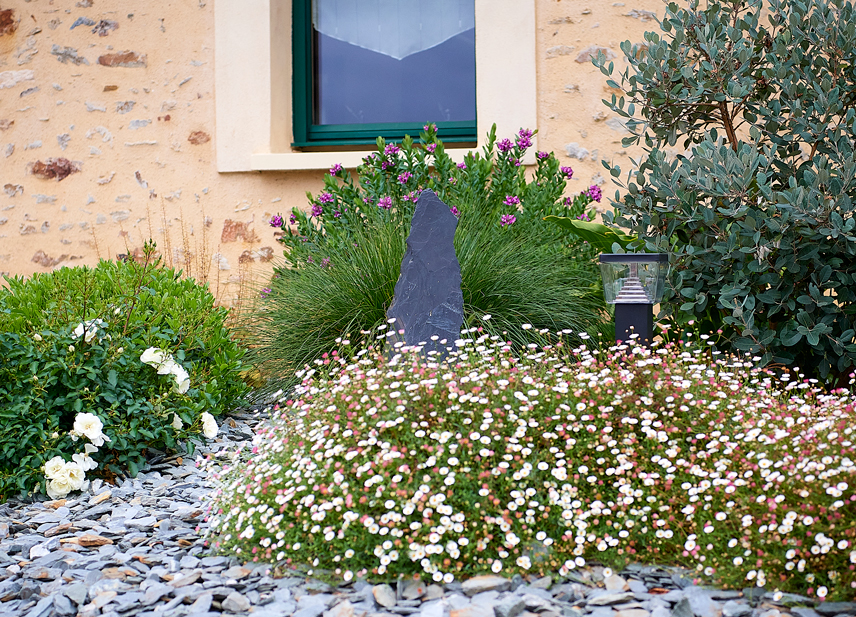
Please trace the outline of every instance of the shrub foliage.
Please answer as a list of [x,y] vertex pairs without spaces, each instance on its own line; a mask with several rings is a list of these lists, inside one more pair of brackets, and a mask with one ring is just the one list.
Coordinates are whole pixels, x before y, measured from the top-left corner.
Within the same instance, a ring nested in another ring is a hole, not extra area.
[[423,575],[442,582],[481,573],[567,573],[592,561],[619,567],[630,561],[685,565],[730,587],[755,585],[831,598],[851,596],[856,588],[856,448],[854,444],[854,399],[843,391],[827,396],[808,381],[775,376],[736,359],[685,346],[627,352],[625,347],[598,354],[579,347],[569,356],[560,340],[517,357],[505,343],[472,330],[456,354],[441,364],[413,354],[358,353],[352,362],[334,354],[323,361],[332,372],[306,371],[295,396],[271,427],[257,434],[251,452],[237,453],[222,477],[211,508],[211,538],[215,549],[249,560],[321,568],[349,580],[355,576]]
[[[800,366],[821,376],[842,379],[856,363],[856,221],[853,201],[856,196],[856,161],[853,136],[856,131],[856,23],[852,3],[839,0],[769,0],[765,11],[760,0],[707,2],[691,1],[687,9],[669,3],[658,32],[646,32],[643,46],[621,45],[630,66],[613,85],[626,93],[604,103],[625,119],[633,135],[624,140],[625,145],[642,143],[646,153],[640,165],[627,176],[624,196],[616,193],[614,222],[642,236],[642,244],[648,251],[671,251],[675,258],[665,309],[679,327],[692,321],[711,332],[722,329],[722,336],[738,350],[750,351],[766,361]],[[595,62],[610,76],[614,66],[602,57]],[[610,172],[620,178],[617,165]]]
[[[62,268],[51,273],[7,279],[8,288],[0,288],[0,458],[0,496],[46,487],[44,464],[58,455],[66,463],[86,454],[82,467],[98,463],[91,475],[106,477],[129,473],[134,476],[145,461],[146,448],[175,449],[177,439],[200,433],[206,415],[219,414],[231,407],[246,390],[239,376],[244,350],[232,340],[224,325],[227,309],[214,306],[214,298],[206,289],[151,260],[154,246],[148,246],[146,264],[102,262],[95,268]],[[94,414],[100,424],[88,437],[76,433],[81,414]],[[160,360],[153,361],[142,355],[148,349],[164,350]],[[106,436],[94,454],[83,446],[99,442],[98,433]]]
[[287,221],[276,215],[270,224],[282,230],[281,242],[286,246],[285,263],[278,268],[255,315],[253,357],[279,385],[294,380],[293,372],[335,347],[337,338],[349,335],[356,343],[369,330],[383,323],[399,274],[412,215],[421,190],[430,188],[460,217],[454,245],[461,266],[465,321],[486,313],[494,317],[486,326],[521,344],[529,339],[519,325],[527,322],[535,328],[570,329],[576,332],[609,331],[608,314],[602,298],[599,275],[592,261],[594,251],[581,241],[570,244],[560,229],[542,220],[545,215],[556,214],[587,218],[586,208],[601,192],[596,186],[572,198],[563,198],[566,181],[574,172],[545,151],[537,153],[534,171],[528,175],[521,161],[532,144],[532,131],[521,130],[514,140],[498,140],[492,131],[483,150],[469,154],[457,165],[446,153],[433,125],[427,125],[418,145],[408,137],[399,145],[378,140],[378,150],[369,155],[354,176],[339,166],[332,168],[319,195],[308,195],[310,208],[307,213],[295,207]]

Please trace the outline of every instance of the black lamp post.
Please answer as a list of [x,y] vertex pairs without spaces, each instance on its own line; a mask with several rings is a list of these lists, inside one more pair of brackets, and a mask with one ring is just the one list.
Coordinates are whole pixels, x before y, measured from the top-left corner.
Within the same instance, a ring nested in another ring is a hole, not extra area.
[[617,342],[629,340],[631,334],[637,334],[639,343],[650,345],[653,340],[653,305],[661,301],[668,267],[668,255],[657,253],[626,253],[624,254],[600,254],[600,265],[606,302],[615,305],[615,329]]

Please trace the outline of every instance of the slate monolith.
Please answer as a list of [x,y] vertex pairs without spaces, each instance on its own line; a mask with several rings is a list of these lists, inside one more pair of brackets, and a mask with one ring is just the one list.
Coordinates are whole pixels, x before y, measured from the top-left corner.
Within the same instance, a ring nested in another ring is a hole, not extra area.
[[[461,288],[461,272],[454,248],[454,236],[457,225],[457,218],[432,190],[424,190],[421,194],[415,209],[398,280],[395,287],[393,301],[387,312],[387,317],[397,319],[390,327],[397,331],[404,330],[403,341],[408,345],[424,344],[423,353],[433,350],[444,353],[447,347],[453,347],[455,340],[459,339],[463,320],[463,298]],[[398,337],[392,340],[402,340]]]

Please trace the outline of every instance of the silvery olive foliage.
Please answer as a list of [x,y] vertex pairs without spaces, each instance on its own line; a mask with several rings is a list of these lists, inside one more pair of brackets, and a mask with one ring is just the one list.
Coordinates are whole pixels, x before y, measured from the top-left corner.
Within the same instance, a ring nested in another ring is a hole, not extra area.
[[[760,356],[763,362],[797,365],[824,378],[839,379],[851,371],[856,361],[853,324],[856,319],[856,224],[853,199],[856,194],[856,162],[853,137],[856,129],[856,17],[852,3],[839,0],[788,0],[713,2],[691,1],[686,9],[669,3],[658,32],[646,32],[643,45],[621,44],[629,67],[607,83],[625,93],[604,103],[624,119],[631,134],[623,145],[642,144],[645,154],[623,182],[620,167],[606,165],[623,190],[613,201],[616,211],[606,222],[628,228],[640,237],[636,250],[672,252],[673,264],[662,316],[680,329],[690,323],[720,336],[735,348]],[[616,68],[602,56],[594,62],[610,77]]]

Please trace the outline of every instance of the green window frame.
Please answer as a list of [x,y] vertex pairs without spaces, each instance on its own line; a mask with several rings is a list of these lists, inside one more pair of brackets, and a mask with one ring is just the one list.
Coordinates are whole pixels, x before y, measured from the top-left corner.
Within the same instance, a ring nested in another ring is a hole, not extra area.
[[[312,123],[313,98],[315,90],[314,80],[311,0],[293,0],[292,40],[293,64],[293,141],[291,145],[296,148],[374,144],[379,135],[388,141],[400,141],[405,135],[418,136],[422,129],[422,123],[389,123],[318,125]],[[445,143],[477,143],[477,121],[436,122]]]

